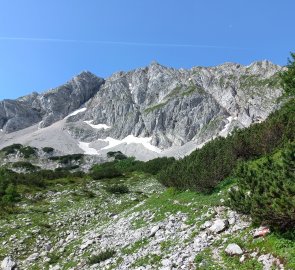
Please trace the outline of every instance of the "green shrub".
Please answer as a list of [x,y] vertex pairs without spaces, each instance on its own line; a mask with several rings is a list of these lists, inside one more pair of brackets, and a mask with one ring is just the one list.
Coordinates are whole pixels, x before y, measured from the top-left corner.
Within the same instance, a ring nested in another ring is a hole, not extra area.
[[116,184],[118,185],[113,185],[109,187],[106,188],[106,189],[109,193],[116,194],[124,194],[129,193],[129,189],[126,185],[122,185]]
[[141,161],[135,160],[135,158],[133,157],[129,157],[126,159],[120,160],[113,163],[115,168],[119,170],[122,173],[126,173],[130,172],[139,171],[141,167],[140,167],[143,162]]
[[23,147],[21,144],[14,144],[3,148],[3,149],[0,150],[6,154],[4,155],[14,154],[20,149]]
[[284,150],[280,158],[275,155],[255,162],[241,163],[236,172],[237,182],[237,188],[232,188],[229,193],[230,199],[230,206],[243,213],[249,214],[252,216],[254,223],[263,223],[271,226],[276,229],[283,231],[295,228],[295,143],[290,143]]
[[19,168],[24,169],[28,171],[34,171],[38,169],[40,169],[40,167],[38,166],[36,166],[32,164],[29,162],[21,161],[19,161],[12,164],[13,169],[14,168]]
[[54,148],[50,147],[44,147],[42,148],[43,152],[44,152],[48,154],[50,154],[54,152]]
[[117,168],[116,166],[117,162],[122,162],[120,161],[113,161],[111,162],[106,162],[101,164],[97,164],[92,167],[90,171],[90,175],[94,180],[98,180],[106,178],[109,179],[118,177],[123,175],[122,171]]
[[6,156],[10,154],[16,154],[17,152],[21,152],[20,153],[24,158],[28,158],[32,156],[35,156],[38,149],[34,147],[28,146],[24,146],[20,144],[15,144],[8,146],[2,149],[1,151],[5,153]]
[[71,154],[73,155],[56,156],[48,158],[53,161],[57,161],[61,164],[67,165],[70,164],[75,161],[76,162],[81,160],[84,156],[84,154]]
[[110,151],[112,152],[108,152],[107,155],[108,158],[112,158],[112,157],[116,160],[122,160],[127,159],[127,156],[125,155],[120,151]]
[[175,162],[175,158],[171,157],[172,158],[162,157],[161,158],[157,158],[150,160],[146,162],[142,162],[138,164],[138,170],[142,171],[143,172],[155,175],[159,173],[162,169],[163,170]]
[[115,254],[116,252],[114,250],[108,249],[107,250],[102,252],[97,255],[95,255],[89,258],[89,263],[90,265],[95,264],[97,264],[108,259],[112,258]]
[[14,173],[6,169],[0,169],[0,203],[3,204],[11,204],[15,202],[19,199],[20,195],[17,193],[16,189],[16,185],[14,175]]
[[33,156],[36,156],[36,154],[38,150],[37,148],[29,146],[24,146],[22,147],[21,147],[19,151],[20,151],[21,155],[25,158],[29,158]]
[[164,185],[184,189],[191,189],[203,192],[211,192],[219,182],[229,175],[236,161],[229,141],[224,138],[217,138],[204,146],[202,149],[194,151],[191,155],[173,163],[165,169],[160,172],[158,178]]

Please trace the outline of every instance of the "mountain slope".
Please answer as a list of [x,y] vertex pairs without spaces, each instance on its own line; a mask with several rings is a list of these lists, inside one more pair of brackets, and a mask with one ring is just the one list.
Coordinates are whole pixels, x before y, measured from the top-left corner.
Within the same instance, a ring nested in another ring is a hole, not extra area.
[[[64,153],[72,153],[83,152],[91,154],[105,154],[111,150],[119,150],[127,154],[132,155],[144,160],[163,155],[182,156],[188,153],[205,142],[219,135],[225,136],[234,128],[248,127],[251,123],[262,121],[277,107],[276,100],[281,94],[281,89],[279,83],[278,74],[283,68],[266,61],[262,61],[246,66],[231,63],[227,63],[216,67],[195,67],[189,70],[168,68],[153,62],[147,67],[127,72],[119,72],[104,80],[99,78],[88,72],[80,74],[67,84],[41,95],[35,94],[13,101],[5,100],[0,103],[0,127],[3,131],[0,135],[0,147],[16,142],[39,146],[48,146],[59,147]],[[48,137],[49,133],[56,134],[54,132],[66,134],[57,139],[53,136]],[[35,137],[37,140],[23,139],[27,137]],[[71,141],[67,148],[63,146],[67,141]],[[60,126],[60,130],[56,130],[56,125]],[[42,131],[36,127],[48,129]],[[144,142],[139,138],[145,138]]]

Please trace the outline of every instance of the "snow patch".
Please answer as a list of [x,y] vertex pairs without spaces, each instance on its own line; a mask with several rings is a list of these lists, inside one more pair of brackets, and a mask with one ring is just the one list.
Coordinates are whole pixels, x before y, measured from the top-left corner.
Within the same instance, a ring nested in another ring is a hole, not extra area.
[[89,144],[91,143],[81,142],[79,140],[78,144],[79,143],[78,145],[80,149],[81,148],[83,150],[85,154],[92,155],[99,155],[98,151],[96,149],[89,147]]
[[141,144],[146,148],[151,151],[159,153],[163,151],[162,150],[156,147],[151,144],[151,137],[143,137],[145,138],[136,137],[132,135],[129,135],[122,140],[120,140],[114,139],[110,137],[105,138],[107,139],[103,139],[100,141],[104,141],[109,143],[109,145],[101,149],[102,150],[104,150],[109,149],[121,144],[130,144],[134,143],[137,144]]
[[73,112],[66,117],[67,118],[71,116],[73,116],[85,111],[86,111],[87,108],[83,108],[79,109]]
[[105,124],[95,124],[97,125],[92,124],[90,124],[94,121],[92,120],[88,121],[83,121],[90,126],[95,129],[110,129],[111,127]]

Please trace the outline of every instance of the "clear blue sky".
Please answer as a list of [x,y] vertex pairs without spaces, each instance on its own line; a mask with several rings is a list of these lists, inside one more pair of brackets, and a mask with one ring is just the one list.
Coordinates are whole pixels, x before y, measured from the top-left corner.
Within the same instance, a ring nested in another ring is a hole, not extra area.
[[234,62],[248,64],[256,60],[268,59],[278,64],[285,64],[290,51],[294,51],[295,45],[294,22],[295,0],[143,0],[52,0],[48,1],[28,0],[2,0],[0,8],[0,99],[17,97],[35,91],[39,92],[58,86],[83,70],[88,70],[104,78],[119,70],[128,70],[147,65],[154,60],[166,66],[189,68],[200,65],[205,66],[216,65],[225,62]]

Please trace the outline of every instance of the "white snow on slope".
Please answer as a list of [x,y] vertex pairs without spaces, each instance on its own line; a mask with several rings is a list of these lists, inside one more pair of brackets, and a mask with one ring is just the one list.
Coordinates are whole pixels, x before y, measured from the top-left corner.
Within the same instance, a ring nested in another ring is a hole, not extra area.
[[96,149],[89,147],[89,144],[91,143],[82,142],[80,142],[80,140],[78,145],[84,152],[84,154],[91,155],[99,155],[98,151]]
[[67,116],[65,117],[67,118],[71,116],[73,116],[85,111],[86,111],[87,108],[82,108],[80,109],[79,109],[73,112]]
[[90,143],[82,142],[79,141],[78,144],[79,148],[80,148],[86,153],[84,154],[93,155],[99,155],[100,150],[105,150],[110,149],[119,145],[133,144],[140,144],[144,147],[149,150],[157,153],[161,153],[163,151],[162,150],[152,145],[151,144],[151,138],[149,137],[141,138],[130,135],[126,136],[123,140],[119,140],[109,137],[105,139],[98,139],[98,141],[108,142],[108,145],[99,150],[89,147]]
[[159,153],[163,151],[162,150],[156,147],[151,144],[151,137],[143,137],[145,138],[136,137],[132,135],[129,135],[122,140],[117,140],[110,137],[106,137],[108,138],[101,140],[104,141],[105,141],[109,143],[109,145],[101,149],[102,150],[109,149],[118,145],[123,144],[130,144],[134,143],[137,144],[141,144],[146,148],[149,150]]
[[92,120],[88,121],[83,121],[90,126],[95,129],[107,129],[111,128],[111,127],[105,124],[95,124],[97,125],[92,124],[90,124],[94,121]]

